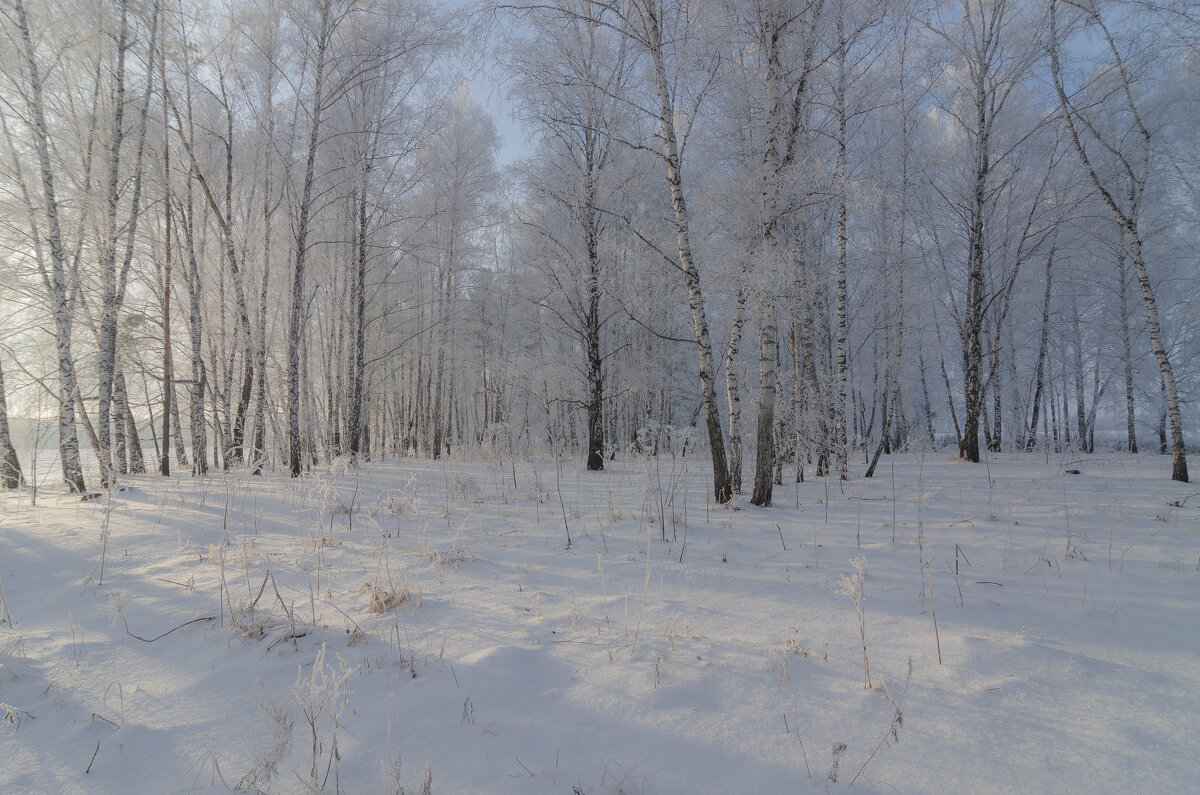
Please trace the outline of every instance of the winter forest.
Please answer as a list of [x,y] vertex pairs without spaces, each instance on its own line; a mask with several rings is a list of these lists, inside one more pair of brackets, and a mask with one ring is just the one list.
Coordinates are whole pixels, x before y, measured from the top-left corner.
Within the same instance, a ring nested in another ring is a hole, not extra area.
[[[1126,673],[1108,671],[1090,638],[1061,642],[1114,700],[1094,720],[1137,711],[1115,694],[1126,677],[1159,676],[1142,707],[1155,739],[1094,738],[1065,787],[1143,789],[1194,781],[1191,753],[1173,754],[1166,727],[1196,726],[1200,703],[1170,700],[1200,684],[1194,653],[1200,551],[1186,455],[1200,422],[1200,8],[1194,0],[527,0],[440,4],[404,0],[0,0],[0,752],[0,788],[303,791],[762,791],[881,786],[902,791],[1039,789],[1035,748],[1061,748],[1053,714],[1025,718],[1049,734],[1027,740],[1010,722],[987,735],[1011,756],[980,749],[970,771],[928,772],[951,738],[971,734],[962,716],[940,723],[942,736],[901,746],[905,709],[976,709],[1004,676],[991,654],[1021,654],[1033,682],[1083,699],[1087,685],[1058,672],[1028,627],[1066,632],[1097,611],[1118,648],[1141,655]],[[215,635],[263,642],[237,657],[237,684],[212,682],[226,705],[253,699],[240,741],[211,745],[154,779],[154,753],[189,736],[179,723],[139,746],[128,680],[117,719],[110,673],[80,674],[84,602],[91,636],[186,667]],[[790,695],[765,696],[739,673],[738,707],[705,705],[730,721],[706,747],[671,704],[643,707],[672,740],[643,727],[607,756],[528,761],[574,727],[571,709],[608,703],[589,687],[659,695],[675,659],[696,669],[678,698],[713,699],[742,668]],[[387,749],[359,750],[345,708],[372,669],[438,678],[411,698],[446,717],[423,741],[386,714]],[[544,723],[495,770],[486,749],[506,742],[473,713],[482,692],[498,697],[517,680],[507,717],[529,707]],[[36,713],[55,711],[74,734],[51,743],[64,757],[30,762]],[[831,658],[845,662],[851,689],[823,685],[825,706],[788,701],[830,674]],[[172,637],[141,638],[129,621],[138,602],[155,613]],[[34,570],[73,593],[38,614]],[[1154,761],[1115,773],[1095,761],[1117,747],[1143,762],[1154,744]],[[531,655],[529,633],[560,619],[553,653]],[[57,687],[90,710],[28,706]],[[787,605],[808,600],[827,612],[800,628]],[[516,598],[519,628],[483,605]],[[753,618],[762,637],[718,651]],[[936,608],[957,613],[961,627],[938,630]],[[459,681],[473,666],[482,685],[469,698]],[[54,545],[15,540],[59,527]],[[944,647],[963,679],[942,675]],[[108,747],[127,767],[102,772]],[[819,713],[849,710],[835,731]],[[484,748],[466,764],[447,749]]]
[[[852,460],[922,443],[979,461],[981,449],[1153,449],[1172,454],[1171,477],[1186,482],[1185,431],[1195,370],[1197,178],[1197,19],[1190,5],[970,2],[947,6],[833,2],[515,5],[455,12],[418,3],[335,2],[214,4],[11,2],[4,7],[3,117],[3,413],[34,422],[0,424],[6,483],[16,485],[36,443],[55,437],[64,481],[73,492],[141,471],[205,473],[210,467],[287,468],[293,475],[338,457],[475,455],[488,450],[557,449],[599,470],[610,457],[661,445],[709,449],[717,502],[745,490],[757,505],[771,504],[773,483],[831,469],[846,477]],[[486,91],[500,92],[527,135],[524,155],[503,166]],[[475,90],[463,70],[478,55],[493,87]]]

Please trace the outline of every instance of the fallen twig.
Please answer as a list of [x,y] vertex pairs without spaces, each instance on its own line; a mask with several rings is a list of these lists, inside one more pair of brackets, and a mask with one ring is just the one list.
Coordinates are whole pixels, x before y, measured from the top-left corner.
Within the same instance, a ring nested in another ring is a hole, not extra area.
[[268,645],[268,651],[272,650],[277,645],[285,641],[299,639],[307,636],[308,632],[294,632],[286,633],[277,638]]
[[128,623],[123,614],[121,616],[127,632],[130,636],[144,642],[154,642],[188,625],[204,621],[209,621],[216,620],[217,616],[206,616],[190,620],[163,633],[152,638],[145,638],[135,634],[129,629]]
[[1168,503],[1168,507],[1184,507],[1189,499],[1195,497],[1200,496],[1200,493],[1196,493],[1185,496],[1182,500],[1176,500]]
[[119,729],[120,727],[118,724],[107,718],[97,713],[93,712],[91,717],[92,717],[93,724],[97,720],[99,720],[110,725],[115,729]]

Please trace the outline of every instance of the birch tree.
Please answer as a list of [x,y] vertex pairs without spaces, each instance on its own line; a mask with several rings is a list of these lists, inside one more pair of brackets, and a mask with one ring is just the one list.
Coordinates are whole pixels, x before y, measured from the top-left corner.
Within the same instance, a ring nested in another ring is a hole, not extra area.
[[287,405],[288,419],[287,442],[289,469],[292,477],[299,477],[303,467],[300,428],[301,400],[301,347],[306,315],[305,269],[308,252],[308,234],[312,214],[317,155],[321,139],[321,123],[326,106],[325,83],[334,33],[347,12],[334,7],[334,0],[317,0],[317,21],[306,30],[306,46],[312,58],[313,80],[311,95],[305,105],[308,118],[308,130],[305,163],[297,209],[293,255],[291,296],[288,325],[287,388]]
[[[1000,294],[997,284],[987,279],[989,214],[1006,183],[999,179],[998,168],[1014,153],[1014,143],[1000,138],[1000,122],[1007,105],[1026,77],[1036,54],[1033,33],[1038,23],[1025,17],[1023,8],[1010,0],[959,0],[959,19],[954,24],[927,23],[930,30],[950,48],[958,75],[949,98],[942,106],[947,117],[963,137],[969,158],[964,197],[956,203],[964,228],[965,285],[962,304],[955,313],[961,344],[964,401],[961,436],[959,446],[960,456],[974,463],[980,461],[979,438],[984,399],[983,344],[988,311]],[[1028,27],[1024,32],[1017,28],[1022,23]]]
[[28,112],[28,130],[36,155],[41,181],[41,203],[46,220],[46,241],[50,260],[48,268],[39,249],[38,263],[52,310],[55,332],[59,394],[58,432],[60,457],[64,482],[72,493],[84,493],[86,489],[79,454],[79,446],[75,418],[76,373],[72,347],[72,332],[73,320],[70,302],[70,292],[73,286],[68,283],[60,212],[46,116],[41,67],[34,44],[24,0],[12,0],[14,6],[5,9],[19,37],[18,44],[24,66],[19,87]]
[[[780,240],[795,212],[816,190],[796,167],[799,150],[808,132],[813,77],[822,59],[818,50],[824,0],[785,2],[781,0],[758,0],[751,4],[749,18],[758,55],[750,64],[762,82],[763,107],[761,127],[751,134],[752,140],[762,141],[757,164],[748,164],[757,175],[758,188],[756,226],[751,237],[756,255],[753,284],[757,287],[754,306],[758,338],[759,385],[754,485],[751,502],[756,505],[771,504],[776,457],[775,412],[778,377],[779,339],[776,293],[782,270]],[[739,284],[730,343],[731,353],[740,334],[741,311],[746,298]],[[731,387],[731,413],[736,391]],[[732,357],[727,355],[727,367],[732,366]]]
[[604,9],[587,2],[564,4],[575,13],[533,18],[533,37],[514,38],[509,44],[508,68],[516,75],[512,91],[525,118],[543,132],[537,159],[544,159],[546,170],[530,169],[538,193],[567,211],[573,233],[565,238],[553,222],[534,224],[561,256],[550,256],[549,263],[564,259],[566,268],[551,267],[546,271],[555,292],[567,306],[562,310],[548,306],[581,344],[586,382],[587,468],[595,472],[604,468],[605,430],[604,352],[601,335],[610,312],[602,309],[606,266],[601,260],[604,240],[622,209],[615,206],[612,189],[617,143],[628,131],[619,128],[626,121],[631,59],[626,56],[627,38],[619,36],[604,24]]
[[[1089,0],[1049,0],[1050,25],[1049,50],[1051,75],[1063,120],[1081,168],[1124,236],[1144,302],[1152,351],[1158,363],[1170,426],[1173,480],[1184,482],[1189,480],[1180,403],[1174,368],[1166,348],[1156,295],[1146,260],[1142,224],[1147,184],[1153,172],[1154,134],[1129,58],[1131,53],[1117,39],[1101,6]],[[1070,23],[1064,19],[1064,7],[1073,13],[1081,27],[1096,35],[1110,62],[1091,75],[1083,88],[1068,90],[1063,61]],[[1099,116],[1105,114],[1117,124],[1107,124]]]

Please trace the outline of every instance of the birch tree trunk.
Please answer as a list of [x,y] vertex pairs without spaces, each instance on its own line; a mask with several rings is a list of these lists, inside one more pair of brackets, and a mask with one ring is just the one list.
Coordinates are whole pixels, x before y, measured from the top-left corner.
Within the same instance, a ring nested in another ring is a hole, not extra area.
[[755,304],[759,337],[759,392],[754,485],[750,503],[759,506],[769,506],[772,500],[776,454],[775,423],[775,408],[778,373],[778,326],[774,294],[778,260],[776,228],[779,211],[781,159],[780,147],[783,130],[782,66],[780,53],[783,31],[776,9],[769,5],[765,11],[761,36],[765,47],[766,120],[765,144],[761,169],[761,269],[757,283],[761,292]]
[[238,305],[242,344],[242,378],[232,423],[229,452],[224,466],[246,460],[245,442],[246,418],[253,387],[253,354],[252,327],[250,323],[246,297],[246,286],[235,255],[233,237],[234,212],[233,207],[234,140],[233,111],[226,89],[224,75],[219,75],[220,103],[225,113],[226,125],[224,140],[225,158],[224,213],[227,236],[227,259],[230,265]]
[[1127,433],[1127,452],[1138,453],[1136,430],[1132,351],[1129,311],[1127,297],[1128,277],[1125,254],[1123,253],[1118,256],[1117,266],[1119,283],[1120,317],[1120,325],[1122,344],[1125,391],[1125,402]]
[[[164,139],[163,156],[164,216],[164,249],[162,295],[163,374],[162,387],[163,400],[162,421],[162,447],[159,459],[159,472],[164,478],[170,475],[171,420],[175,395],[172,383],[172,362],[170,309],[172,266],[171,236],[172,232],[172,205],[170,183],[170,155],[167,95],[164,89],[163,96],[162,115]],[[165,52],[160,65],[165,88]]]
[[[900,370],[903,352],[905,307],[904,300],[904,282],[906,259],[907,225],[909,190],[909,157],[910,143],[909,110],[907,95],[907,62],[910,18],[906,14],[902,35],[902,48],[899,66],[899,93],[901,134],[900,204],[898,222],[895,310],[896,328],[894,348],[889,358],[887,380],[890,385],[891,397],[887,400],[880,442],[864,475],[865,479],[873,477],[881,454],[885,452],[891,453],[893,445],[889,441],[889,435],[895,428],[896,434],[894,447],[899,449],[903,435],[895,419],[901,410]],[[922,387],[928,400],[923,361],[921,367]]]
[[114,372],[113,403],[111,409],[114,428],[113,437],[114,469],[115,475],[125,475],[129,473],[129,458],[126,434],[126,423],[122,408],[124,400],[122,396],[118,394],[117,384],[119,383]]
[[968,241],[968,278],[965,315],[961,328],[964,382],[964,404],[963,427],[959,447],[960,457],[976,463],[980,460],[979,441],[979,422],[983,399],[982,368],[982,337],[984,314],[985,205],[990,163],[989,140],[990,126],[988,98],[982,70],[977,73],[975,88],[976,133],[972,177],[972,195]]
[[1112,182],[1106,184],[1081,139],[1079,125],[1096,135],[1096,127],[1069,98],[1064,87],[1057,28],[1057,0],[1050,0],[1050,38],[1051,72],[1063,119],[1078,160],[1096,192],[1101,198],[1124,235],[1146,308],[1151,347],[1159,366],[1169,422],[1172,453],[1172,479],[1181,482],[1189,481],[1180,406],[1173,367],[1164,343],[1155,294],[1144,257],[1139,222],[1152,151],[1151,132],[1144,122],[1133,92],[1127,65],[1096,6],[1087,7],[1085,13],[1100,32],[1113,60],[1118,81],[1117,92],[1132,122],[1132,136],[1138,140],[1140,158],[1136,165],[1122,157],[1121,179],[1128,182],[1128,205],[1125,210],[1119,205]]
[[0,487],[7,489],[17,489],[24,481],[23,473],[11,438],[8,420],[5,388],[3,371],[0,367]]
[[848,281],[847,157],[846,65],[847,55],[845,36],[842,30],[842,18],[839,14],[838,25],[840,41],[837,53],[837,86],[835,98],[835,112],[837,120],[837,157],[835,174],[837,201],[836,330],[836,354],[835,391],[833,407],[834,441],[836,463],[840,479],[848,478],[848,456],[847,425],[845,416],[848,375],[848,307]]
[[[178,109],[172,103],[172,109],[190,165],[189,190],[193,179],[200,185],[207,205],[216,221],[221,234],[221,249],[233,282],[236,308],[235,338],[241,334],[243,372],[236,411],[230,416],[227,399],[232,396],[236,354],[217,355],[216,360],[225,363],[224,389],[218,384],[223,378],[209,379],[201,373],[201,396],[205,385],[213,392],[212,400],[215,414],[219,415],[223,404],[226,412],[217,424],[222,467],[228,469],[233,463],[243,460],[245,416],[253,385],[253,347],[244,280],[239,261],[233,226],[233,115],[224,87],[224,77],[220,76],[221,92],[212,94],[217,98],[226,114],[226,131],[222,144],[225,150],[225,179],[223,200],[219,200],[208,177],[198,162],[195,143],[195,128],[192,111],[191,78],[189,74],[186,92],[187,133]],[[224,275],[222,271],[219,275],[218,292],[221,303],[225,304]],[[216,337],[222,345],[226,337],[222,312],[220,335]],[[210,336],[210,349],[214,345]],[[197,394],[194,384],[192,394]]]
[[201,285],[195,242],[194,169],[189,168],[185,196],[186,220],[184,230],[188,261],[186,280],[189,303],[188,326],[191,355],[190,411],[189,418],[193,460],[193,475],[205,475],[208,469],[207,444],[207,431],[204,413],[204,397],[207,375],[202,349],[203,319],[201,308]]
[[[772,499],[776,453],[775,422],[774,415],[778,374],[778,328],[774,295],[768,294],[761,297],[757,309],[759,329],[759,365],[760,381],[756,449],[755,477],[751,503],[760,506],[769,506]],[[773,257],[775,248],[773,244],[767,247]]]
[[316,160],[320,139],[320,128],[324,102],[323,93],[327,53],[332,33],[330,0],[322,0],[320,7],[320,19],[316,42],[316,60],[305,168],[296,229],[293,276],[289,317],[287,374],[288,390],[288,457],[291,477],[297,477],[301,474],[303,457],[300,427],[301,400],[300,357],[305,315],[305,269]]
[[[728,423],[729,427],[728,444],[731,491],[739,495],[742,491],[743,449],[740,368],[737,361],[744,329],[747,300],[747,287],[744,281],[738,285],[730,323],[730,338],[725,351],[726,396],[729,409]],[[743,280],[747,277],[743,274]]]
[[643,5],[648,47],[652,59],[659,112],[660,133],[667,170],[678,247],[679,263],[688,293],[693,329],[699,350],[702,405],[705,413],[713,470],[714,498],[720,504],[728,503],[732,495],[730,478],[715,389],[716,376],[715,366],[700,277],[693,255],[690,218],[686,202],[675,120],[675,109],[665,62],[664,46],[656,0],[645,0]]
[[1041,408],[1044,385],[1045,362],[1048,350],[1050,310],[1052,287],[1053,264],[1056,250],[1052,247],[1047,258],[1045,286],[1041,322],[1041,329],[1037,361],[1035,369],[1035,384],[1032,405],[1032,413],[1025,441],[1026,449],[1031,451],[1036,448],[1038,418]]
[[585,242],[587,250],[587,313],[585,321],[585,337],[589,394],[587,409],[588,448],[586,466],[589,471],[601,471],[604,467],[605,433],[604,422],[604,394],[603,361],[600,345],[601,322],[600,313],[600,281],[599,234],[596,228],[596,201],[594,177],[595,164],[590,146],[587,152],[588,200],[583,210],[585,214]]
[[1088,413],[1086,408],[1084,383],[1085,379],[1082,345],[1083,341],[1080,325],[1079,308],[1077,304],[1072,308],[1071,327],[1072,341],[1072,363],[1076,410],[1077,434],[1081,452],[1088,453],[1094,452],[1087,445],[1087,419]]
[[356,232],[355,267],[351,292],[352,321],[354,338],[350,364],[350,390],[346,433],[349,453],[353,460],[358,460],[365,431],[365,420],[364,403],[366,305],[365,288],[367,261],[367,189],[370,172],[371,152],[364,156],[362,181],[359,188],[356,210]]
[[[267,458],[265,450],[266,426],[266,381],[268,292],[273,251],[272,246],[273,217],[276,206],[272,185],[273,181],[273,169],[269,155],[265,165],[262,207],[263,237],[263,270],[260,284],[259,297],[256,358],[256,394],[254,414],[254,434],[252,444],[253,463],[251,469],[252,474],[260,474]],[[269,76],[264,87],[263,112],[267,120],[266,140],[274,141],[275,121],[273,99],[276,71],[273,58],[268,66]]]
[[128,1],[122,0],[119,9],[119,27],[116,39],[116,65],[113,89],[113,114],[111,134],[108,149],[110,153],[108,181],[106,187],[106,225],[100,266],[102,287],[98,366],[98,441],[95,453],[99,461],[102,485],[107,486],[112,484],[111,415],[112,383],[114,376],[118,317],[120,306],[117,287],[116,260],[117,236],[117,216],[120,197],[121,155],[124,137],[125,85],[125,63],[128,46]]
[[123,422],[129,457],[129,474],[146,474],[145,459],[135,418],[132,413],[128,397],[127,383],[123,370],[117,369],[114,386],[114,402],[120,418],[117,422]]
[[23,57],[29,83],[25,99],[30,116],[30,130],[37,155],[42,179],[44,206],[47,218],[51,266],[49,272],[42,265],[42,274],[48,286],[53,307],[57,353],[59,389],[59,415],[58,419],[59,449],[64,482],[72,493],[84,493],[86,489],[80,461],[78,440],[74,412],[74,397],[76,390],[76,378],[71,346],[72,321],[58,206],[50,156],[49,135],[46,123],[40,71],[30,33],[24,0],[14,0],[23,50]]

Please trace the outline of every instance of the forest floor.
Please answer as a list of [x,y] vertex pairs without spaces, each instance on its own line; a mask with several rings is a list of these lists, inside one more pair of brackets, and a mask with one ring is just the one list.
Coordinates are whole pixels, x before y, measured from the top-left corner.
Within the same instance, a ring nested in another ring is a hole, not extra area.
[[914,792],[1177,792],[1193,789],[1200,772],[1200,487],[1168,481],[1169,460],[1159,456],[995,455],[986,466],[959,463],[943,452],[884,458],[875,479],[819,480],[777,487],[775,508],[710,505],[711,480],[700,461],[665,458],[611,463],[601,474],[552,460],[388,461],[356,469],[330,466],[300,479],[223,472],[199,479],[129,477],[119,491],[85,502],[67,496],[8,493],[0,503],[0,792],[173,792],[338,790],[348,792],[760,793],[855,790]]

